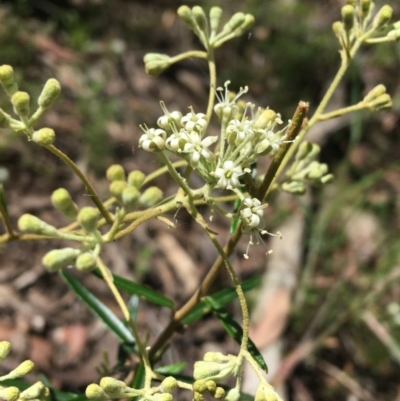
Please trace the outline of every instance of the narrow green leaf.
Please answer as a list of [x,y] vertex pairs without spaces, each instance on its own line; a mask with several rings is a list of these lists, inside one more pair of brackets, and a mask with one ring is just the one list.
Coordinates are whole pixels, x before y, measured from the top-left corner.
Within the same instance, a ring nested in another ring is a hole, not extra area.
[[[183,324],[189,324],[197,320],[203,316],[211,311],[211,307],[207,304],[206,299],[210,299],[217,308],[220,308],[231,302],[237,298],[237,294],[234,288],[226,288],[212,295],[205,297],[205,300],[199,303],[192,310],[182,321]],[[261,284],[261,278],[255,277],[244,281],[241,285],[244,292],[248,291],[255,288]]]
[[[172,309],[174,305],[173,301],[159,293],[153,290],[152,290],[141,284],[133,282],[115,274],[113,274],[114,282],[117,288],[128,293],[132,295],[137,295],[144,298],[149,302]],[[93,273],[98,277],[102,279],[103,278],[100,271],[97,268]]]
[[64,270],[61,270],[60,274],[70,288],[89,308],[95,315],[99,317],[112,332],[117,335],[122,342],[125,343],[131,344],[135,342],[133,335],[128,328],[124,326],[123,322],[105,305],[75,278]]
[[169,375],[174,376],[182,372],[182,370],[188,365],[184,362],[179,362],[177,363],[159,367],[155,369],[156,372],[165,376]]
[[[138,366],[134,376],[134,378],[131,384],[130,383],[130,387],[137,389],[140,389],[144,387],[145,377],[145,367],[143,362],[141,362]],[[138,398],[139,397],[135,397],[131,400],[137,400]]]
[[[213,314],[218,318],[228,334],[240,345],[242,340],[243,332],[242,328],[239,324],[233,317],[230,313],[225,310],[220,308],[216,308],[208,298],[209,305],[212,310]],[[262,355],[253,342],[249,338],[248,347],[248,351],[253,357],[261,368],[268,374],[268,368],[266,364]]]

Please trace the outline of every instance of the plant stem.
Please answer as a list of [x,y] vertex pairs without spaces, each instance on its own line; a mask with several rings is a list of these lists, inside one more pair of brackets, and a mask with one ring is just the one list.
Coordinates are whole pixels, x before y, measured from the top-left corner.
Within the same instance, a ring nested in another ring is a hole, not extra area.
[[212,114],[214,106],[215,97],[215,93],[217,82],[216,67],[214,59],[214,54],[212,49],[211,48],[208,52],[208,60],[210,79],[209,96],[208,105],[206,113],[206,119],[208,124],[209,124]]

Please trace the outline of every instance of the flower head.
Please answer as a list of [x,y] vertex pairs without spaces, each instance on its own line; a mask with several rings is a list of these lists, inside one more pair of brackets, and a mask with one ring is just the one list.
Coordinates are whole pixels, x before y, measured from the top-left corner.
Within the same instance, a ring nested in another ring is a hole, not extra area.
[[166,132],[162,129],[158,129],[150,128],[150,129],[145,125],[140,127],[145,133],[140,137],[139,142],[139,146],[145,150],[150,152],[154,152],[159,151],[163,149],[165,145],[166,136]]
[[[201,139],[200,135],[193,131],[194,132],[187,133],[183,132],[181,137],[186,141],[181,152],[189,155],[189,162],[192,167],[195,168],[197,167],[199,163],[201,158],[203,158],[211,163],[215,161],[215,155],[207,148],[212,144],[217,141],[218,137],[216,136],[211,136]],[[173,144],[171,141],[171,147]]]
[[190,133],[194,131],[198,133],[202,133],[207,126],[207,121],[205,117],[206,117],[204,113],[195,113],[192,107],[190,107],[190,112],[181,118],[181,123],[184,128]]
[[229,160],[223,163],[223,167],[218,167],[214,173],[213,172],[214,177],[218,178],[217,187],[231,190],[240,186],[239,177],[244,174],[244,172],[241,167],[236,165],[233,161]]

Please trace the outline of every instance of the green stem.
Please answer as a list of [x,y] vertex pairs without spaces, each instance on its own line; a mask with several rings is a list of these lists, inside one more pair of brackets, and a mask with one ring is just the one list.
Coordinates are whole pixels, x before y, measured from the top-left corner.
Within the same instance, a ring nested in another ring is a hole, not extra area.
[[339,109],[338,109],[334,111],[322,114],[319,115],[318,120],[319,121],[324,121],[342,116],[343,115],[356,111],[359,111],[364,109],[367,108],[367,104],[361,101],[358,104]]
[[[144,179],[143,185],[144,185],[150,182],[156,178],[168,172],[168,170],[167,166],[165,166],[163,167],[158,169],[152,173],[146,176],[145,181]],[[183,160],[182,160],[180,161],[179,161],[171,163],[174,168],[183,167],[183,166],[187,166],[187,161]]]
[[207,59],[208,56],[206,52],[202,51],[188,51],[172,57],[171,56],[170,60],[173,63],[175,63],[183,60],[189,58],[194,58],[192,57],[198,58]]
[[215,93],[217,82],[217,78],[216,67],[214,58],[214,54],[212,49],[211,48],[208,52],[208,61],[210,78],[209,97],[207,110],[206,115],[206,119],[208,124],[210,122],[214,106],[215,98]]
[[83,173],[78,167],[69,157],[56,147],[53,145],[49,145],[44,147],[47,149],[59,158],[66,164],[70,167],[73,172],[79,177],[85,186],[90,197],[97,207],[107,222],[107,223],[111,224],[113,223],[113,219],[110,214],[105,208],[95,190],[91,184]]

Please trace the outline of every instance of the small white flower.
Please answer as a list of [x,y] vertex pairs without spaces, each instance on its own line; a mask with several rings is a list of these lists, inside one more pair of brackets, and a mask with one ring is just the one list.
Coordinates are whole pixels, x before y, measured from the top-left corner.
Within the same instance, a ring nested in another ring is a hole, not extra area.
[[207,126],[207,121],[205,117],[206,117],[204,113],[195,113],[192,107],[191,108],[191,112],[190,112],[181,118],[181,123],[184,128],[189,132],[195,131],[201,133]]
[[248,87],[240,88],[239,92],[235,96],[231,96],[230,91],[229,93],[228,87],[231,81],[226,81],[224,85],[225,89],[220,87],[216,91],[216,95],[218,102],[214,107],[214,111],[221,120],[223,114],[229,119],[230,119],[229,115],[235,115],[237,110],[236,102],[239,98],[241,96],[248,91]]
[[181,153],[185,153],[189,154],[190,165],[194,168],[196,168],[199,162],[201,157],[211,163],[215,162],[215,155],[207,148],[212,144],[216,142],[218,138],[217,136],[211,136],[201,139],[200,135],[196,132],[192,132],[186,135],[188,140],[184,146]]
[[181,131],[177,132],[175,132],[168,137],[166,141],[166,147],[173,152],[180,153],[183,151],[186,144],[189,140],[189,136],[186,131],[182,129]]
[[166,136],[166,132],[161,129],[147,128],[147,126],[141,126],[141,128],[145,133],[140,137],[139,142],[139,147],[141,147],[145,150],[151,152],[159,151],[163,149],[165,145]]
[[158,118],[157,123],[158,126],[163,129],[170,132],[173,126],[179,129],[181,126],[181,122],[182,114],[178,111],[169,112],[163,101],[160,102],[161,107],[164,112],[164,115]]
[[227,127],[226,131],[226,135],[230,144],[238,146],[246,139],[246,137],[250,138],[254,138],[253,123],[246,118],[242,118],[242,120],[234,119],[230,121]]
[[238,188],[240,185],[239,177],[245,173],[240,166],[236,166],[233,161],[228,160],[223,163],[223,167],[218,167],[214,173],[213,172],[214,177],[218,178],[217,187],[222,188],[231,189]]

